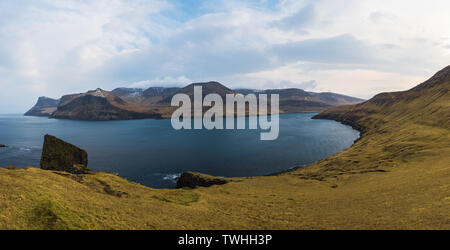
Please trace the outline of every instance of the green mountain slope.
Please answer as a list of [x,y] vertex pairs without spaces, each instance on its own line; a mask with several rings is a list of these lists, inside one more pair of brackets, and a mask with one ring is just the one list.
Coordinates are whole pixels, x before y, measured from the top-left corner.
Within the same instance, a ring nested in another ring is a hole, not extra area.
[[194,189],[158,190],[140,186],[112,174],[100,173],[85,175],[74,175],[31,168],[25,169],[0,169],[0,228],[5,229],[81,229],[312,229],[450,229],[450,133],[449,118],[450,112],[449,75],[449,66],[428,81],[408,91],[381,94],[362,104],[333,108],[320,114],[316,118],[334,119],[351,125],[363,131],[362,136],[352,147],[317,163],[276,176],[245,178],[232,178],[228,184]]

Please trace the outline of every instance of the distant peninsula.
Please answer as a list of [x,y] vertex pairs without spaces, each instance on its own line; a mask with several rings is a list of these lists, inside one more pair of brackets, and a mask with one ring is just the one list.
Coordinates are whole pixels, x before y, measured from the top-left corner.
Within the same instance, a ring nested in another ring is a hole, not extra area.
[[66,95],[57,100],[45,97],[39,97],[38,101],[35,106],[25,113],[26,116],[47,116],[51,118],[78,120],[123,120],[153,118],[170,118],[171,114],[178,107],[172,107],[170,104],[172,98],[175,94],[182,93],[189,95],[192,99],[194,86],[202,86],[204,95],[214,93],[224,96],[227,94],[279,94],[280,98],[280,113],[320,112],[333,107],[363,102],[363,99],[348,96],[329,92],[322,93],[308,92],[297,88],[283,89],[253,90],[254,89],[230,89],[218,82],[210,81],[212,82],[193,83],[183,88],[169,87],[171,88],[159,87],[151,87],[145,90],[137,88],[117,88],[111,91],[107,91],[100,89],[93,90],[83,93]]
[[58,105],[60,101],[59,99],[54,99],[46,97],[39,97],[37,102],[34,107],[33,107],[28,111],[25,114],[25,116],[49,116],[54,112],[57,110]]

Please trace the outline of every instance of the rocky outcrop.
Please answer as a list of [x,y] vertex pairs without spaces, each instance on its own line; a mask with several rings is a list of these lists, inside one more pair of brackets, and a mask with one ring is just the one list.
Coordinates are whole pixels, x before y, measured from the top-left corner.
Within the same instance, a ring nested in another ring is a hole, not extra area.
[[88,155],[86,151],[80,148],[55,137],[47,134],[44,138],[44,142],[40,164],[41,165],[41,169],[48,170],[65,171],[74,174],[84,174],[89,172],[89,169],[87,168],[88,162]]
[[223,178],[216,177],[204,174],[197,173],[193,172],[184,172],[177,181],[176,188],[182,188],[186,187],[190,188],[203,187],[208,187],[214,185],[221,185],[225,184],[229,182],[227,179]]
[[59,100],[46,97],[39,97],[37,102],[29,111],[24,114],[26,116],[49,116],[56,110],[59,103]]
[[0,148],[3,148],[8,147],[6,145],[2,144],[0,144]]

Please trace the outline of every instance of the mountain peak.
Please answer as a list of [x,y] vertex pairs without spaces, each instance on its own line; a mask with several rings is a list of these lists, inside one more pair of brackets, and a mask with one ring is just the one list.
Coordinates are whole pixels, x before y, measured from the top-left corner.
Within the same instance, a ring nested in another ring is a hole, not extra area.
[[207,86],[219,87],[228,88],[226,87],[222,84],[220,82],[214,81],[209,81],[207,82],[203,82],[193,83],[187,86],[187,87],[192,86],[196,86],[209,87]]
[[89,91],[86,93],[84,94],[100,97],[105,98],[108,93],[108,92],[101,89],[102,88],[96,88],[98,89]]
[[180,90],[183,93],[188,93],[193,94],[193,90],[194,86],[200,86],[203,88],[203,92],[204,94],[215,93],[221,95],[230,94],[235,93],[235,92],[222,84],[216,81],[207,81],[209,82],[205,82],[193,83],[187,86]]
[[55,100],[55,99],[44,96],[40,96],[38,99],[38,102],[42,101],[51,100]]
[[57,106],[58,106],[60,100],[58,99],[54,99],[43,96],[40,96],[37,101],[37,102],[30,110],[25,113],[26,116],[49,116],[51,113],[55,111]]

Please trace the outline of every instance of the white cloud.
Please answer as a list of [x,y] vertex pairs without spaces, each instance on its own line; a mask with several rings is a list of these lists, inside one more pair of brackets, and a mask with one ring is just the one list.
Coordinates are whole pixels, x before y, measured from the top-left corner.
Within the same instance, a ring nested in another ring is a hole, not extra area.
[[180,85],[193,81],[219,80],[232,87],[263,88],[280,87],[301,87],[303,83],[315,81],[314,89],[338,92],[367,98],[380,91],[400,90],[411,87],[450,63],[450,35],[448,13],[450,2],[446,0],[435,0],[432,4],[419,0],[378,1],[366,0],[310,0],[246,1],[229,0],[203,1],[195,5],[181,5],[176,1],[155,0],[151,1],[136,0],[60,1],[45,0],[35,1],[19,1],[0,1],[0,113],[23,112],[33,104],[38,96],[44,95],[56,98],[71,92],[81,92],[99,87],[109,89],[129,84],[133,86]]
[[175,77],[167,76],[163,78],[157,78],[150,80],[145,80],[132,83],[129,87],[134,88],[140,88],[159,87],[163,86],[168,87],[182,87],[192,82],[193,81],[189,79],[184,76]]
[[[319,92],[333,92],[342,93],[366,99],[370,98],[374,95],[381,92],[406,90],[418,83],[425,81],[428,76],[416,75],[406,75],[397,73],[387,72],[369,69],[336,69],[304,70],[304,64],[300,63],[294,63],[278,68],[249,74],[242,77],[248,81],[248,79],[253,79],[261,83],[259,88],[268,88],[268,84],[286,88],[298,88],[310,79],[314,79],[314,83],[313,88],[307,88],[305,89]],[[285,79],[292,79],[286,82]]]

